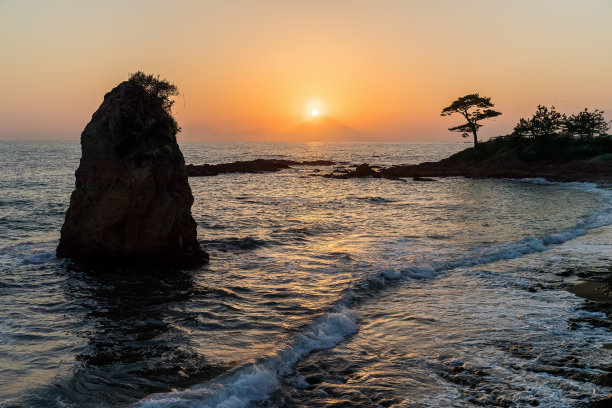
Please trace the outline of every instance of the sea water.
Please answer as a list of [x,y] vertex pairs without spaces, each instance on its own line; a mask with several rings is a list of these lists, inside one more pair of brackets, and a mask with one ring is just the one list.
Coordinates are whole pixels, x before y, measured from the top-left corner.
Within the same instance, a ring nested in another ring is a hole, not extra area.
[[[265,174],[230,174],[190,179],[199,239],[211,256],[210,264],[193,271],[140,272],[94,268],[54,257],[80,154],[79,143],[0,142],[0,407],[268,407],[413,406],[417,407],[494,406],[576,406],[611,393],[609,382],[596,380],[612,367],[611,351],[601,346],[612,341],[605,314],[562,288],[577,278],[558,275],[569,268],[603,270],[612,264],[612,190],[610,186],[585,183],[551,183],[541,179],[507,180],[448,178],[430,182],[365,178],[346,180],[322,178],[336,166],[298,167]],[[438,160],[466,147],[462,144],[182,143],[181,148],[188,164],[216,163],[263,158],[302,160],[328,159],[348,165],[366,163],[384,166]]]

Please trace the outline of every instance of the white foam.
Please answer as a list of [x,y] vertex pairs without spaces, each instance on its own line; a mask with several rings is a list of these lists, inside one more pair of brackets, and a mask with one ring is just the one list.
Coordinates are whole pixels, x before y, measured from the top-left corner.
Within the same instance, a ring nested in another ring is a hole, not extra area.
[[433,278],[436,274],[436,270],[429,265],[423,265],[419,266],[413,266],[402,270],[402,274],[404,278],[422,279]]
[[56,260],[55,247],[57,243],[56,241],[43,241],[41,242],[24,242],[0,248],[0,261],[4,261],[28,264],[40,264]]
[[437,272],[462,267],[482,265],[497,261],[517,258],[532,253],[545,251],[552,246],[564,243],[578,236],[584,235],[591,229],[612,224],[612,192],[602,189],[591,183],[555,183],[540,179],[523,179],[522,181],[537,184],[557,184],[565,187],[598,193],[608,200],[609,204],[601,211],[592,215],[574,227],[566,230],[537,237],[527,237],[513,242],[478,248],[467,252],[463,258],[445,262],[433,262],[429,264],[414,265],[400,270],[391,268],[371,273],[353,285],[336,304],[333,311],[314,321],[305,332],[298,334],[291,344],[273,356],[238,368],[220,377],[187,390],[161,394],[155,394],[137,403],[136,407],[149,408],[165,407],[222,408],[239,408],[248,406],[252,402],[265,400],[281,386],[278,379],[290,373],[294,364],[300,359],[314,351],[334,347],[358,329],[356,313],[349,308],[361,291],[372,291],[370,283],[376,283],[378,287],[373,290],[380,290],[386,287],[389,281],[400,279],[426,279],[435,277]]
[[[519,181],[533,184],[542,185],[553,185],[556,183],[547,180],[544,178],[523,178],[517,180]],[[507,180],[516,180],[514,179],[504,179]]]
[[26,256],[24,257],[23,262],[29,264],[39,264],[48,262],[53,261],[56,259],[56,254],[54,250],[53,252],[49,252],[32,255]]
[[602,189],[592,183],[554,183],[537,179],[521,179],[527,182],[535,182],[539,184],[556,184],[567,188],[596,193],[609,202],[599,211],[589,216],[572,228],[538,237],[527,237],[520,240],[488,247],[478,248],[469,252],[465,258],[433,266],[434,270],[440,270],[480,265],[502,260],[514,259],[532,253],[545,251],[554,245],[560,245],[577,237],[587,234],[589,230],[612,224],[612,191]]
[[356,314],[348,308],[361,291],[372,292],[371,284],[376,283],[377,291],[387,287],[389,281],[394,281],[400,278],[409,279],[425,279],[435,277],[437,272],[454,268],[481,265],[501,260],[517,258],[531,253],[545,251],[552,245],[558,245],[580,235],[584,235],[588,229],[582,226],[537,238],[529,237],[517,241],[477,249],[467,253],[465,257],[453,261],[419,265],[415,265],[401,270],[389,269],[373,272],[354,285],[354,290],[348,290],[332,312],[316,320],[308,330],[296,336],[293,343],[274,356],[237,369],[214,380],[184,391],[162,394],[157,394],[139,402],[136,406],[144,408],[155,408],[159,407],[236,408],[246,407],[252,402],[266,400],[269,395],[280,387],[279,378],[290,373],[292,367],[298,360],[314,351],[334,347],[346,337],[358,330]]
[[176,407],[219,408],[238,408],[245,407],[252,402],[265,400],[273,392],[279,388],[279,378],[290,373],[292,366],[301,358],[314,351],[334,347],[346,337],[357,330],[357,319],[355,313],[344,306],[338,305],[333,312],[323,316],[315,321],[308,330],[298,335],[292,343],[275,356],[239,368],[214,380],[184,391],[153,395],[146,399],[139,402],[136,406],[144,408],[152,408],[170,406]]

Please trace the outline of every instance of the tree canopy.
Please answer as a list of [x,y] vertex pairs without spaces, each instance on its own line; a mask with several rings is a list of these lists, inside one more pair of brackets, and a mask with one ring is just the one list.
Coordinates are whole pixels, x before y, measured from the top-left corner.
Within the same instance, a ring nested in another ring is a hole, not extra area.
[[180,94],[176,85],[170,82],[165,79],[161,79],[159,75],[147,74],[139,70],[138,72],[129,74],[129,78],[127,82],[135,84],[147,101],[157,109],[162,108],[167,114],[167,118],[171,121],[174,132],[180,132],[181,130],[173,116],[171,111],[174,101],[170,98]]
[[566,123],[564,125],[566,131],[574,136],[585,139],[590,139],[597,135],[600,136],[605,134],[610,128],[609,122],[606,121],[603,116],[604,112],[597,109],[590,113],[586,107],[583,111],[577,114],[573,114],[566,119]]
[[564,125],[567,119],[566,115],[558,112],[554,106],[549,107],[538,105],[536,111],[532,117],[528,119],[521,118],[514,129],[514,134],[522,136],[535,137],[540,137],[551,136],[559,134],[564,130]]
[[596,136],[605,134],[610,127],[608,122],[603,117],[604,112],[597,109],[591,113],[587,108],[577,114],[567,115],[557,112],[554,106],[549,108],[538,104],[536,111],[532,117],[527,119],[521,118],[515,127],[513,134],[520,137],[543,138],[553,138],[558,136],[575,137],[582,139],[590,139]]
[[466,123],[449,128],[450,131],[461,132],[463,137],[468,137],[471,132],[474,138],[474,148],[478,146],[477,132],[483,125],[477,122],[501,115],[501,112],[491,109],[495,105],[490,101],[491,97],[482,97],[477,93],[464,96],[457,99],[450,105],[444,108],[441,113],[441,116],[448,116],[457,113],[461,114],[465,118]]
[[160,79],[159,75],[155,76],[151,74],[145,74],[142,70],[129,75],[129,81],[139,86],[152,98],[160,102],[165,110],[166,110],[169,114],[174,103],[170,98],[179,94],[177,86],[165,79]]

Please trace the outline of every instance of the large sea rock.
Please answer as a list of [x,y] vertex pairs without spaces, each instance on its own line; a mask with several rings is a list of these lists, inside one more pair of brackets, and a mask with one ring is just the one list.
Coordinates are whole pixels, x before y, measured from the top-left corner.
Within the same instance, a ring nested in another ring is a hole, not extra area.
[[197,240],[196,223],[191,214],[193,199],[182,154],[176,140],[178,127],[167,106],[133,81],[125,81],[105,95],[103,102],[83,131],[81,137],[82,157],[76,173],[76,183],[62,229],[56,255],[96,264],[175,267],[186,268],[199,266],[208,261],[208,255],[201,248]]

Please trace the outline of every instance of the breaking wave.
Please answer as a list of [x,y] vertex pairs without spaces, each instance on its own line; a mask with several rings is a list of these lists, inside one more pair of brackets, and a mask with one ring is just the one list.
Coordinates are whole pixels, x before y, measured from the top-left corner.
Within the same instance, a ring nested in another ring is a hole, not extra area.
[[333,348],[358,330],[358,317],[353,307],[363,299],[373,295],[389,286],[389,283],[402,279],[431,279],[441,272],[463,267],[469,267],[488,264],[496,261],[513,259],[537,252],[542,252],[554,246],[562,244],[586,233],[592,229],[612,224],[612,192],[601,189],[592,183],[553,183],[540,179],[526,179],[519,182],[539,184],[558,184],[566,188],[598,193],[608,202],[601,210],[587,217],[572,228],[536,237],[527,237],[507,243],[478,247],[467,251],[465,255],[458,259],[447,261],[435,261],[414,265],[401,269],[383,269],[366,275],[354,283],[335,304],[330,312],[318,318],[305,330],[297,335],[291,343],[273,355],[236,368],[223,376],[183,391],[155,394],[138,402],[135,406],[145,408],[167,407],[228,408],[236,408],[245,407],[254,402],[267,400],[272,393],[280,388],[280,378],[290,374],[296,362],[314,351]]

